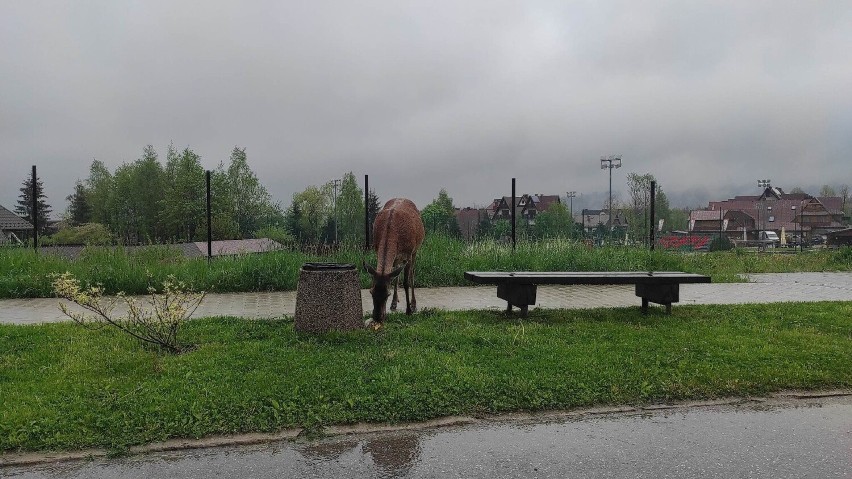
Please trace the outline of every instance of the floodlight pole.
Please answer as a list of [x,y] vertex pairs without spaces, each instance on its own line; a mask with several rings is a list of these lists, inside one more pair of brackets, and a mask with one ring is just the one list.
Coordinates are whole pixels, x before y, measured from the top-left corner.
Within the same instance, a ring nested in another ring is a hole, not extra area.
[[765,190],[771,186],[771,179],[761,179],[757,180],[758,187],[763,189],[759,202],[763,205],[758,207],[758,233],[757,238],[759,242],[758,250],[762,250],[763,243],[760,237],[760,232],[765,229],[766,217],[766,213],[764,210],[764,223],[762,228],[759,220],[760,216],[760,209],[765,208]]
[[571,228],[570,230],[572,237],[574,234],[576,223],[573,217],[573,198],[576,197],[576,191],[570,191],[568,192],[567,193],[567,197],[570,201],[570,208]]
[[576,196],[576,191],[571,191],[567,192],[567,198],[569,199],[570,203],[570,212],[573,222],[573,200]]
[[609,185],[608,228],[611,235],[612,223],[612,215],[613,211],[612,198],[612,168],[621,168],[621,155],[610,155],[606,157],[602,156],[600,159],[601,165],[601,169],[609,169]]

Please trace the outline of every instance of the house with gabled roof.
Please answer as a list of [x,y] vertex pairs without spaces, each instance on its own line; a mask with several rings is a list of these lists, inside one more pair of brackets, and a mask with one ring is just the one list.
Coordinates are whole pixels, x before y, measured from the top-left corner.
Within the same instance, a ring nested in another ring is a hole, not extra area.
[[[561,200],[558,195],[524,194],[515,198],[515,202],[516,218],[529,225],[534,225],[536,216],[540,213],[545,211],[554,204],[560,204]],[[486,209],[491,212],[490,220],[494,221],[502,219],[511,220],[511,208],[512,196],[505,196],[501,198],[494,199],[490,207]]]
[[[589,233],[593,232],[600,227],[606,227],[609,221],[609,209],[583,209],[578,216],[574,217],[575,223],[582,225],[585,232]],[[612,228],[626,228],[628,225],[627,217],[623,210],[616,210],[612,220]]]
[[22,218],[11,211],[0,205],[0,244],[6,244],[11,242],[20,243],[20,238],[32,231],[33,225],[28,221]]

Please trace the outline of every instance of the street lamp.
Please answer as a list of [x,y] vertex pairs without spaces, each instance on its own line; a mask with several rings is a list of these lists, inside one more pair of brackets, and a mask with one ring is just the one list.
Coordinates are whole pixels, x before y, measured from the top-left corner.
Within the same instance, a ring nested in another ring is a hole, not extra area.
[[[758,206],[758,225],[757,223],[758,231],[757,238],[759,242],[760,240],[761,223],[759,219],[760,215],[760,209],[765,209],[765,190],[771,186],[771,179],[758,179],[757,181],[758,187],[762,188],[763,192],[761,193],[760,200],[763,207]],[[766,217],[766,213],[764,210],[764,216],[763,229],[765,230]],[[759,249],[761,249],[762,243],[759,243]]]
[[621,168],[621,155],[608,155],[610,156],[600,158],[601,165],[601,169],[609,169],[609,203],[608,228],[611,234],[612,224],[612,214],[613,210],[612,203],[612,168]]
[[[796,205],[791,205],[791,209],[793,218],[794,228],[796,225]],[[798,238],[798,241],[801,242],[801,238]],[[796,233],[796,229],[794,229],[794,233]],[[794,252],[795,250],[795,244],[794,246]]]
[[567,193],[567,197],[570,201],[570,212],[573,223],[573,200],[576,196],[576,192],[574,191],[570,191],[568,192]]

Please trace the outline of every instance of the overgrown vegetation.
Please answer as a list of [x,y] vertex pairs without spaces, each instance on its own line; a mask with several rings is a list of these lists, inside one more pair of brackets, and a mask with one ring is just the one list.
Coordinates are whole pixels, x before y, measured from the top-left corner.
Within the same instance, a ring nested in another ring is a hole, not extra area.
[[[87,247],[80,259],[71,261],[21,248],[0,248],[0,297],[48,297],[52,295],[50,275],[71,272],[85,286],[101,283],[107,295],[123,291],[129,294],[146,294],[150,275],[152,282],[161,283],[170,275],[198,289],[210,292],[287,290],[295,290],[300,266],[307,261],[325,261],[361,264],[365,257],[360,246],[351,245],[326,255],[297,251],[282,251],[215,259],[208,264],[206,258],[186,259],[174,247],[154,246],[139,250],[130,250]],[[835,250],[817,250],[795,254],[766,253],[758,254],[737,250],[698,254],[647,250],[629,247],[591,248],[570,240],[520,241],[514,254],[509,245],[486,241],[469,243],[439,235],[428,235],[417,259],[416,286],[425,287],[465,285],[463,272],[475,270],[582,271],[618,271],[673,270],[707,274],[716,282],[740,281],[740,273],[816,271],[852,271],[852,254],[849,247]],[[362,287],[369,286],[369,276],[362,272]],[[375,261],[371,253],[366,256],[367,261]]]
[[410,421],[457,414],[475,414],[730,396],[760,395],[787,388],[819,389],[852,387],[852,303],[838,303],[679,307],[669,316],[655,312],[643,317],[636,308],[585,310],[534,310],[527,320],[510,319],[497,312],[423,312],[413,316],[393,315],[381,335],[368,331],[299,337],[287,320],[254,321],[231,318],[192,320],[185,325],[185,337],[199,347],[180,356],[163,355],[141,348],[137,342],[109,328],[92,333],[69,323],[31,326],[0,326],[0,451],[74,449],[95,446],[115,448],[174,437],[190,437],[369,421]]

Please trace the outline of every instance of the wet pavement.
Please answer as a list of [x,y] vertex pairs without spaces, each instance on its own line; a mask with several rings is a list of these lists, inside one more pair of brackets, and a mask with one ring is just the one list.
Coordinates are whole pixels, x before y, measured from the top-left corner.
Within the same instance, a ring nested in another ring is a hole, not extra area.
[[260,445],[189,450],[130,457],[0,469],[0,476],[24,479],[47,478],[251,477],[256,478],[302,477],[307,478],[336,477],[489,478],[493,477],[592,478],[852,478],[852,396],[802,399],[778,398],[731,405],[642,410],[617,413],[569,413],[480,420],[470,425],[343,436],[316,440],[283,441]]
[[[727,304],[832,301],[852,301],[852,273],[779,273],[749,275],[749,283],[684,284],[680,290],[680,304]],[[249,318],[272,318],[295,314],[296,291],[273,292],[209,294],[192,317],[225,316],[237,316]],[[574,286],[539,286],[535,308],[584,308],[638,306],[641,302],[635,295],[633,286],[578,285]],[[418,288],[416,294],[419,307],[449,310],[487,309],[503,310],[507,304],[496,297],[496,287],[490,286],[473,287]],[[36,299],[0,299],[0,324],[28,324],[69,320],[59,311],[57,299],[40,298]],[[367,291],[362,290],[363,311],[371,311],[372,304]]]

